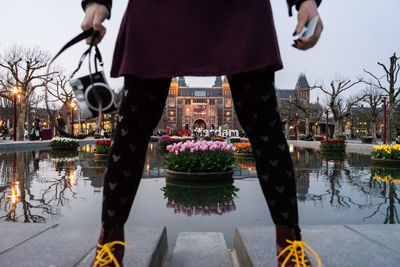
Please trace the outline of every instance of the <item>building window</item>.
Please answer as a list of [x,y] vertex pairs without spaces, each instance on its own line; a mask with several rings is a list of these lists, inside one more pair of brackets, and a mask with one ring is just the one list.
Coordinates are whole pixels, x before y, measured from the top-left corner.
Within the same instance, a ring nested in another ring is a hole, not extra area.
[[195,90],[194,92],[194,96],[202,97],[206,96],[206,91],[204,90]]
[[231,104],[231,99],[226,99],[225,102],[225,107],[231,107],[232,103]]
[[215,99],[210,99],[209,102],[210,105],[215,105]]
[[186,105],[190,105],[191,103],[191,99],[185,99],[185,103]]
[[193,99],[193,103],[207,103],[207,99]]
[[168,99],[168,104],[169,106],[174,107],[175,105],[175,99],[171,98],[173,99]]
[[218,104],[222,104],[222,99],[218,99],[217,102]]
[[178,104],[182,104],[182,99],[178,99]]

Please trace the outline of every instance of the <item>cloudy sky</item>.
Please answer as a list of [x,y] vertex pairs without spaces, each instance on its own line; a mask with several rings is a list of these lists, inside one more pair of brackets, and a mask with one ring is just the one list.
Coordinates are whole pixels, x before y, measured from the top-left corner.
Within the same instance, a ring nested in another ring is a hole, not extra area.
[[[377,65],[377,61],[387,63],[391,55],[396,51],[400,56],[400,40],[398,16],[400,9],[400,0],[324,0],[320,7],[319,11],[325,27],[322,37],[317,46],[306,52],[297,50],[291,47],[292,39],[291,35],[296,24],[296,17],[288,17],[286,0],[271,0],[284,66],[284,70],[277,72],[276,84],[278,88],[291,89],[295,86],[299,73],[305,73],[310,84],[321,82],[327,83],[337,77],[352,79],[359,77],[368,77],[363,72],[363,67],[379,75],[383,74],[381,68]],[[0,52],[15,44],[27,47],[37,46],[54,54],[70,39],[80,32],[80,25],[84,14],[80,6],[80,0],[0,0]],[[105,69],[108,74],[110,68],[114,45],[123,13],[128,1],[115,1],[111,20],[105,23],[108,32],[100,47],[106,64]],[[60,57],[57,64],[62,66],[69,73],[74,69],[81,54],[85,47],[83,43],[73,48]],[[212,86],[215,77],[186,77],[190,86]],[[117,89],[122,86],[122,79],[109,79],[110,84]],[[312,100],[316,100],[317,94],[323,100],[323,93],[316,91],[312,91]],[[353,93],[363,88],[354,88]]]

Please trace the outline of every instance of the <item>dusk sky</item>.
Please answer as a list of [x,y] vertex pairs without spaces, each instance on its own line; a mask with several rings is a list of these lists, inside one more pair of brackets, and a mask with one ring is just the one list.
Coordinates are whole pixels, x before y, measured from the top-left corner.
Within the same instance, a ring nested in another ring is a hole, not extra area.
[[[362,69],[366,68],[379,76],[383,75],[382,69],[377,65],[377,61],[388,64],[390,56],[395,52],[400,56],[400,39],[399,28],[400,24],[397,19],[400,8],[400,0],[345,0],[323,1],[319,9],[325,28],[319,43],[312,49],[306,52],[297,50],[292,47],[292,35],[297,21],[295,16],[289,18],[285,0],[271,0],[284,67],[276,76],[276,87],[284,89],[293,89],[300,73],[305,73],[310,84],[322,82],[326,84],[337,77],[342,77],[353,79],[360,77],[368,78]],[[2,53],[13,44],[28,47],[38,46],[54,55],[64,44],[81,31],[80,25],[84,15],[80,5],[81,0],[1,0],[0,5],[1,14],[0,21],[0,52]],[[100,46],[105,62],[105,73],[109,74],[114,46],[121,19],[128,1],[114,1],[111,20],[105,22],[108,32]],[[74,69],[85,47],[83,42],[66,52],[57,60],[56,64],[62,66],[68,74]],[[186,77],[189,86],[211,86],[216,77]],[[122,88],[122,79],[109,79],[109,83],[115,88]],[[312,102],[319,95],[322,102],[325,98],[321,91],[312,91]],[[359,87],[354,89],[352,93],[363,88]]]

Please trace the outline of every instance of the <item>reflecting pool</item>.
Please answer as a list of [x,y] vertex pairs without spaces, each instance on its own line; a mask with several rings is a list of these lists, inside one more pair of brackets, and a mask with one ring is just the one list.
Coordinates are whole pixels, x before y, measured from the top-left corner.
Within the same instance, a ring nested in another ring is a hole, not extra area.
[[[100,225],[100,217],[103,177],[105,170],[105,163],[101,161],[94,161],[93,146],[87,146],[75,153],[54,153],[50,151],[39,151],[8,153],[0,154],[0,221],[35,223],[58,223],[74,225]],[[256,176],[255,163],[251,160],[240,160],[235,170],[233,183],[200,187],[174,184],[164,179],[166,171],[163,165],[163,157],[158,153],[157,144],[150,142],[146,158],[143,178],[128,221],[129,225],[166,225],[171,250],[178,232],[189,231],[215,231],[224,233],[228,246],[232,247],[235,226],[257,226],[273,224]],[[399,195],[400,170],[371,168],[369,156],[349,153],[345,155],[324,155],[309,149],[293,148],[292,157],[296,171],[300,224],[368,224],[399,223],[398,211],[400,203]]]

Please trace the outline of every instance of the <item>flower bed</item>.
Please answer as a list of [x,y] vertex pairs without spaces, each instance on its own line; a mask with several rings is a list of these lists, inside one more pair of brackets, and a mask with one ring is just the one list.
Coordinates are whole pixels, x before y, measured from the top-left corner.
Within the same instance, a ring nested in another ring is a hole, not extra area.
[[199,173],[232,171],[235,164],[235,160],[233,153],[236,149],[234,146],[225,142],[201,141],[199,142],[189,141],[187,142],[181,142],[173,144],[167,146],[167,151],[171,153],[166,153],[166,158],[165,165],[168,170],[180,172]]
[[235,143],[236,149],[235,156],[238,158],[253,158],[254,156],[251,144],[250,142],[244,142],[242,143]]
[[55,137],[50,141],[50,145],[52,149],[61,150],[76,150],[79,146],[79,142],[75,139],[71,138],[59,137]]
[[320,141],[324,139],[324,136],[320,135],[316,135],[313,137],[314,141]]
[[299,140],[303,140],[302,141],[306,140],[306,136],[304,134],[300,134],[299,136]]
[[149,141],[152,142],[158,142],[160,138],[161,137],[155,136],[151,136]]
[[100,141],[96,141],[95,155],[96,154],[108,154],[110,150],[111,146],[111,140],[102,140]]
[[216,136],[218,137],[215,137],[211,140],[214,141],[222,141],[220,142],[224,141],[224,138],[220,136]]
[[388,145],[374,146],[374,150],[375,151],[371,152],[371,156],[376,159],[391,160],[400,160],[400,144],[395,144],[397,145]]
[[159,152],[162,154],[164,154],[168,152],[167,150],[167,146],[176,143],[178,143],[184,140],[180,137],[175,137],[163,136],[159,141]]
[[252,147],[250,142],[244,142],[242,143],[235,143],[236,151],[236,153],[253,153]]
[[373,139],[373,137],[371,136],[363,136],[362,138],[361,136],[362,143],[366,143],[371,144]]
[[230,140],[230,143],[240,143],[241,142],[240,138],[230,138],[229,142]]
[[346,148],[346,145],[345,140],[321,140],[321,142],[320,146],[321,152],[344,152]]

